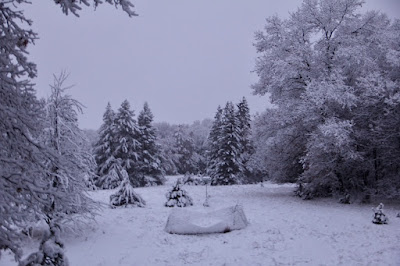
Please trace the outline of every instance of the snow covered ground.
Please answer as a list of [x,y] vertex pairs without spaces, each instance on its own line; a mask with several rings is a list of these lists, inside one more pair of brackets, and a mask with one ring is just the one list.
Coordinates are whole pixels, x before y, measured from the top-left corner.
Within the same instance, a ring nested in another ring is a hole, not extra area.
[[[65,237],[66,253],[71,265],[100,265],[227,265],[400,265],[400,219],[395,216],[400,210],[400,205],[386,204],[385,212],[389,218],[389,225],[376,225],[372,223],[372,208],[376,205],[342,205],[331,199],[324,199],[305,201],[293,196],[293,185],[276,185],[276,184],[233,186],[209,187],[208,191],[211,196],[209,200],[210,206],[207,211],[215,210],[237,204],[241,204],[250,224],[244,229],[222,234],[196,235],[173,235],[163,231],[171,209],[163,206],[166,201],[165,195],[177,177],[169,177],[168,183],[164,186],[134,189],[148,202],[146,208],[122,208],[116,209],[104,208],[97,218],[97,224],[79,236],[69,236]],[[195,211],[204,211],[205,186],[183,186],[194,201],[194,206],[186,208]],[[110,195],[114,190],[92,192],[94,199],[107,203]],[[11,256],[4,253],[0,265],[17,265]]]

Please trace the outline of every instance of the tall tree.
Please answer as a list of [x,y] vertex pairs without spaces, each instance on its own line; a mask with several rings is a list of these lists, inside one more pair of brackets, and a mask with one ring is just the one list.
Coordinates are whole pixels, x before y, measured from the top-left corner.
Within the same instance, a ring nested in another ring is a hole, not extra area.
[[218,141],[219,149],[217,152],[217,157],[216,161],[215,174],[212,178],[212,185],[229,185],[239,183],[239,178],[243,168],[240,158],[240,153],[241,149],[240,142],[240,133],[238,125],[238,122],[235,111],[235,106],[230,102],[227,103],[223,111],[222,125]]
[[241,163],[244,167],[241,179],[242,178],[244,182],[250,182],[254,178],[253,174],[256,174],[251,172],[251,167],[247,167],[247,165],[253,152],[253,147],[251,139],[251,123],[250,110],[247,101],[245,97],[237,104],[237,110],[236,114],[238,122],[239,133],[240,141],[240,157]]
[[140,130],[134,117],[135,115],[133,110],[130,110],[130,104],[126,99],[121,105],[115,118],[114,127],[114,134],[116,141],[115,152],[114,157],[120,161],[121,166],[128,174],[133,186],[135,187],[140,185],[142,183],[139,166],[141,143],[139,142]]
[[247,152],[247,154],[251,153],[252,149],[251,140],[250,142],[251,128],[251,124],[250,109],[249,109],[247,101],[245,97],[243,97],[243,98],[237,105],[237,110],[236,114],[238,122],[238,125],[240,133],[240,137],[241,149],[242,147],[241,153],[246,154]]
[[99,130],[99,137],[97,141],[94,146],[95,157],[97,164],[97,174],[100,176],[107,174],[110,166],[110,160],[112,160],[115,148],[115,142],[114,138],[113,130],[115,115],[114,111],[113,111],[110,103],[108,103],[105,111],[103,115],[103,123]]
[[[74,176],[78,183],[73,186],[76,187],[84,183],[93,183],[94,173],[96,166],[95,161],[90,150],[87,149],[91,146],[84,133],[78,126],[78,114],[82,112],[83,105],[66,93],[72,86],[63,86],[69,76],[65,72],[61,72],[59,76],[54,75],[54,83],[51,87],[51,96],[47,99],[46,108],[47,106],[44,140],[46,145],[52,147],[64,160],[68,165],[68,169],[70,176]],[[54,183],[59,183],[60,181],[54,179]],[[54,166],[55,172],[57,172],[57,166]],[[55,177],[58,179],[57,174]]]
[[163,176],[160,157],[159,148],[156,143],[156,133],[154,128],[152,124],[153,120],[153,115],[146,101],[143,108],[139,114],[138,119],[138,123],[140,134],[138,140],[141,144],[140,157],[140,170],[146,178],[148,176],[151,180],[145,180],[145,183],[163,184]]
[[222,125],[223,109],[219,106],[218,106],[210,132],[208,137],[208,141],[207,162],[208,160],[207,167],[207,172],[210,176],[214,176],[216,173],[216,168],[218,161],[218,153],[220,149],[220,144],[219,140],[221,135]]
[[187,133],[188,129],[189,128],[179,124],[178,128],[174,134],[175,142],[175,150],[178,156],[178,160],[177,165],[178,171],[180,174],[191,173],[197,173],[198,171],[197,167],[196,156],[193,138],[192,139],[193,133],[191,132]]
[[384,125],[390,124],[390,128],[398,128],[398,105],[397,96],[399,88],[399,21],[392,22],[384,15],[373,11],[362,15],[356,12],[365,1],[359,0],[316,1],[304,0],[300,8],[287,19],[282,20],[275,16],[268,19],[264,32],[258,32],[256,36],[256,48],[260,55],[256,62],[256,71],[261,79],[252,87],[257,94],[270,93],[272,102],[277,106],[261,118],[265,127],[263,150],[267,152],[267,162],[270,175],[281,181],[291,179],[299,182],[301,189],[300,194],[307,198],[347,193],[352,191],[368,193],[388,190],[388,183],[392,184],[391,194],[400,195],[400,182],[396,175],[398,162],[395,158],[399,151],[398,135]]

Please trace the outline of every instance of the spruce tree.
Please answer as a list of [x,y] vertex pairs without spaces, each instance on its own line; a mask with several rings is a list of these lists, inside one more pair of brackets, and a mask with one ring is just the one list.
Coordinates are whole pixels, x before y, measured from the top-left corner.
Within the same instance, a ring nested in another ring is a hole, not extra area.
[[235,114],[235,107],[231,102],[227,102],[225,107],[223,113],[222,125],[218,142],[220,146],[217,154],[218,158],[217,158],[215,174],[212,178],[212,185],[229,185],[238,183],[238,179],[240,175],[243,168],[240,158],[240,153],[241,149],[240,144],[240,135],[237,118]]
[[134,207],[143,207],[147,204],[146,203],[141,197],[141,196],[134,191],[133,187],[127,172],[118,165],[119,166],[115,167],[115,168],[117,172],[122,178],[122,182],[120,186],[118,191],[110,196],[110,204],[112,208],[123,206],[128,207],[126,206],[130,205]]
[[166,194],[167,201],[165,204],[166,207],[184,207],[193,205],[193,201],[186,191],[182,189],[182,180],[179,178],[176,182],[172,188],[173,189]]
[[193,133],[191,132],[187,135],[187,128],[180,124],[177,130],[174,135],[175,141],[175,150],[178,156],[177,166],[179,174],[193,173],[197,173],[198,169],[197,164],[195,159],[196,155],[195,151],[194,142],[192,137]]
[[130,109],[130,104],[126,99],[121,105],[116,116],[113,128],[113,130],[116,142],[114,157],[119,160],[122,168],[128,173],[132,186],[136,187],[140,186],[143,182],[143,178],[140,173],[139,165],[141,145],[138,140],[140,133],[140,131],[136,121],[134,118],[134,111]]
[[250,138],[251,132],[251,121],[250,112],[247,101],[245,97],[244,96],[242,100],[237,106],[237,110],[236,114],[238,122],[239,132],[241,150],[241,154],[249,154],[251,153],[253,148],[251,144]]
[[161,164],[159,149],[156,143],[156,132],[152,124],[153,119],[153,115],[149,107],[147,102],[145,102],[143,109],[139,114],[138,119],[138,125],[140,130],[140,134],[138,140],[141,144],[140,157],[140,172],[145,176],[144,185],[150,185],[155,184],[159,185],[163,184],[164,180]]
[[239,133],[240,141],[240,157],[241,163],[244,168],[242,170],[243,175],[241,179],[247,179],[248,182],[252,177],[251,176],[255,173],[251,173],[250,167],[247,167],[247,163],[248,163],[253,152],[253,146],[250,139],[251,133],[251,123],[250,112],[247,101],[245,97],[243,97],[242,101],[237,104],[237,110],[236,114],[238,122]]
[[218,152],[220,149],[219,141],[221,133],[222,127],[222,120],[223,112],[222,107],[218,106],[210,132],[208,137],[208,141],[207,162],[208,160],[207,167],[207,172],[210,176],[214,176],[215,175],[216,167],[218,156]]
[[113,128],[114,124],[115,114],[111,107],[109,102],[106,107],[106,110],[103,115],[103,123],[99,130],[99,138],[94,147],[95,158],[97,165],[97,174],[101,177],[108,174],[111,162],[114,158],[114,153],[116,144],[115,142]]

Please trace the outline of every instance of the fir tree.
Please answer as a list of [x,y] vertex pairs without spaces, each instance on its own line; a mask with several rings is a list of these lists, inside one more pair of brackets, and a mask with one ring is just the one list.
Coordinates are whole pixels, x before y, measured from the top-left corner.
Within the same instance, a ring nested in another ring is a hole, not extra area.
[[252,151],[252,147],[250,139],[251,131],[251,121],[250,112],[247,101],[245,97],[244,96],[242,100],[237,106],[237,110],[236,114],[238,122],[240,140],[241,152],[243,154],[250,154]]
[[381,203],[375,208],[372,208],[374,214],[372,222],[376,224],[386,224],[388,223],[388,219],[384,213],[383,211],[384,205],[385,204]]
[[213,176],[215,175],[216,168],[218,156],[218,153],[220,149],[220,143],[219,141],[221,133],[222,127],[222,120],[223,112],[222,107],[218,106],[210,132],[208,137],[208,141],[207,162],[208,160],[207,167],[207,171],[208,175]]
[[114,160],[110,160],[109,165],[108,173],[100,177],[99,178],[96,183],[96,186],[102,189],[113,189],[119,186],[120,184],[123,180],[122,176],[120,174],[120,170],[118,170],[120,167],[120,160],[116,159],[112,159]]
[[240,153],[241,149],[240,144],[240,133],[238,125],[238,121],[235,112],[235,107],[231,102],[227,102],[223,113],[222,126],[218,142],[220,147],[217,154],[217,158],[215,174],[212,177],[212,185],[229,185],[238,183],[238,178],[243,168],[240,158]]
[[140,156],[140,172],[145,176],[144,185],[148,185],[155,184],[160,185],[164,183],[164,179],[161,166],[161,162],[160,158],[159,149],[156,143],[156,134],[155,130],[152,125],[153,115],[149,107],[147,101],[144,105],[143,110],[139,113],[138,120],[138,125],[140,130],[140,134],[138,140],[141,145]]
[[116,207],[123,206],[128,207],[126,206],[131,205],[135,207],[144,207],[146,203],[145,202],[134,190],[131,182],[127,172],[123,169],[120,167],[116,167],[116,172],[117,170],[118,175],[122,176],[123,181],[122,182],[119,187],[119,190],[114,194],[110,196],[110,203],[111,207]]
[[192,173],[196,173],[197,171],[196,155],[195,151],[194,142],[192,137],[193,133],[191,132],[188,134],[184,131],[188,129],[182,125],[179,125],[178,130],[174,133],[175,143],[175,152],[177,153],[178,157],[177,167],[180,174]]
[[253,152],[253,146],[250,139],[251,135],[251,123],[250,112],[247,101],[244,96],[242,100],[237,106],[237,110],[236,114],[238,122],[239,133],[240,141],[240,157],[241,163],[243,167],[242,172],[242,179],[247,181],[251,181],[253,173],[247,165]]
[[140,156],[141,144],[138,140],[140,133],[140,131],[136,121],[134,118],[134,111],[130,110],[130,104],[126,99],[121,105],[116,116],[113,129],[114,134],[116,142],[114,157],[120,161],[122,168],[126,170],[128,174],[132,184],[135,187],[140,186],[143,182],[143,177],[140,172],[139,165]]
[[178,179],[171,191],[170,191],[166,194],[167,200],[165,204],[166,207],[184,207],[193,205],[193,201],[186,191],[181,188],[182,184],[182,183],[181,179]]
[[97,165],[97,173],[99,177],[101,177],[108,174],[111,163],[114,159],[115,148],[116,144],[115,142],[113,129],[114,125],[115,114],[111,107],[109,102],[106,107],[106,110],[103,115],[103,123],[99,130],[99,137],[98,141],[94,144],[94,152]]

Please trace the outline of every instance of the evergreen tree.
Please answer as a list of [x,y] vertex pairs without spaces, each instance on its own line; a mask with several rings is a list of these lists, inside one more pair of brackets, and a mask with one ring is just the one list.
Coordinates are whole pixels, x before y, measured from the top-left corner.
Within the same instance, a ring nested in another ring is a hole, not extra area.
[[192,173],[196,173],[198,172],[196,160],[196,156],[193,138],[192,139],[193,134],[191,131],[188,135],[184,130],[187,129],[183,125],[179,125],[178,130],[174,133],[175,143],[175,150],[178,156],[178,160],[177,164],[178,172],[181,174]]
[[128,173],[132,186],[136,187],[140,186],[143,182],[143,177],[140,172],[139,162],[141,158],[140,157],[141,144],[138,140],[140,135],[140,131],[136,121],[134,118],[134,111],[130,110],[130,104],[126,99],[121,105],[116,116],[113,129],[114,134],[116,142],[114,157],[119,160],[122,168]]
[[166,194],[167,200],[165,204],[166,207],[184,207],[193,205],[193,201],[186,191],[182,189],[182,180],[178,179],[171,191],[170,191]]
[[[253,147],[252,147],[250,138],[251,132],[251,121],[250,112],[247,101],[245,97],[243,97],[242,101],[237,104],[237,110],[236,114],[238,122],[240,141],[241,150],[241,154],[246,154],[248,155],[252,153]],[[243,158],[243,160],[247,161],[247,158]]]
[[97,141],[94,146],[94,150],[95,158],[97,165],[97,173],[99,177],[101,177],[108,174],[111,163],[114,159],[115,148],[116,144],[115,142],[113,128],[114,130],[114,124],[115,114],[111,107],[109,102],[106,107],[106,110],[103,115],[103,123],[99,130],[99,137]]
[[258,173],[251,171],[251,167],[248,166],[248,163],[254,150],[251,140],[251,123],[250,112],[247,101],[245,97],[243,97],[242,101],[237,104],[237,110],[236,114],[238,122],[240,142],[240,159],[243,166],[241,180],[248,182],[254,181],[255,175]]
[[227,102],[223,112],[222,126],[219,137],[218,141],[220,148],[218,151],[217,156],[216,168],[215,173],[212,177],[212,185],[228,185],[235,184],[239,182],[239,177],[243,169],[243,167],[240,158],[240,153],[241,149],[240,142],[240,131],[238,126],[238,122],[237,118],[235,114],[235,107],[231,102]]
[[110,196],[110,203],[111,207],[116,207],[123,206],[128,207],[126,206],[131,205],[135,207],[143,207],[147,204],[146,203],[134,190],[127,172],[119,166],[115,168],[117,172],[122,178],[122,182],[120,186],[118,191]]
[[141,145],[140,156],[140,170],[143,174],[145,178],[144,185],[158,184],[157,185],[163,184],[164,180],[163,174],[162,172],[160,156],[159,152],[159,148],[156,143],[156,134],[155,130],[152,125],[153,115],[149,107],[147,101],[144,105],[143,110],[139,113],[138,120],[138,125],[140,130],[140,134],[138,140]]
[[223,112],[222,107],[218,106],[210,132],[208,137],[208,141],[207,162],[208,160],[207,167],[207,171],[208,175],[213,176],[215,175],[216,168],[218,156],[218,153],[220,149],[220,143],[219,141],[221,133],[222,127],[222,120]]

